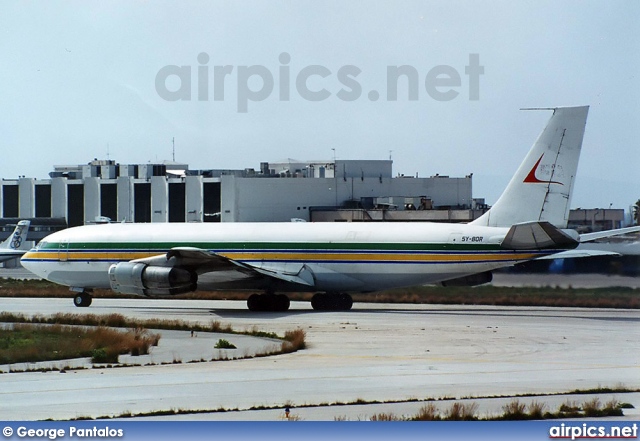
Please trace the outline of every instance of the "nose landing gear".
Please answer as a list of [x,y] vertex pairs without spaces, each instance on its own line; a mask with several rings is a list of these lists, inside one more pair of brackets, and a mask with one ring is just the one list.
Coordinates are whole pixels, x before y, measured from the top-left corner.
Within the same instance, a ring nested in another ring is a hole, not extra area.
[[89,292],[83,290],[81,291],[76,293],[75,297],[74,298],[74,305],[77,307],[87,307],[91,305],[92,301],[92,297]]

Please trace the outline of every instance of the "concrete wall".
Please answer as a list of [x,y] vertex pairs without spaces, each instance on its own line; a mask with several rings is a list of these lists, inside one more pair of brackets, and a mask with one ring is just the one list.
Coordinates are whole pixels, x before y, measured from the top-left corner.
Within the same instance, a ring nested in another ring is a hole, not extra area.
[[151,179],[151,222],[168,222],[168,186],[167,179],[163,176],[153,176]]
[[19,217],[24,218],[30,218],[35,216],[35,179],[29,178],[20,178],[18,182],[19,190]]
[[122,176],[117,179],[117,196],[118,200],[117,204],[118,222],[124,221],[127,222],[134,222],[134,203],[133,199],[134,189],[134,180],[126,176]]
[[56,218],[67,218],[68,214],[67,208],[68,206],[67,201],[68,197],[67,188],[67,179],[59,177],[60,178],[54,178],[51,180],[52,190],[51,188],[52,206],[52,217]]
[[101,202],[100,204],[100,178],[96,177],[84,178],[84,223],[95,221],[101,214],[100,211]]
[[203,222],[203,180],[202,176],[188,176],[185,178],[186,206],[186,222]]

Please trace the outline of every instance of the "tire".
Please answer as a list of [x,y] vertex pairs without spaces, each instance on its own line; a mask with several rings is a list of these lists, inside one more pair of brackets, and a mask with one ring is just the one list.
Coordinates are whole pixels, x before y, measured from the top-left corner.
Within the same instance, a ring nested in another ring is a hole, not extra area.
[[74,297],[74,305],[77,307],[87,307],[91,305],[92,301],[92,297],[88,294],[83,292],[78,294]]
[[348,294],[344,293],[339,295],[339,299],[340,307],[341,310],[351,310],[351,309],[353,305],[353,300],[351,296]]
[[250,311],[260,311],[261,309],[261,300],[260,295],[256,294],[251,294],[247,301],[247,306]]
[[311,301],[311,305],[314,310],[325,310],[326,308],[326,304],[324,296],[324,294],[316,294],[312,297]]
[[282,294],[277,294],[275,300],[276,310],[279,311],[286,311],[289,309],[290,305],[290,300],[286,295]]

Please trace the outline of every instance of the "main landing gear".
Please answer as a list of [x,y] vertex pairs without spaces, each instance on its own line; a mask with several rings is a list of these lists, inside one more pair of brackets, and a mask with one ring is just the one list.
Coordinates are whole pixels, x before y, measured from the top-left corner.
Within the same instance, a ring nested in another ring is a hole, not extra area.
[[251,311],[270,311],[275,312],[288,311],[290,304],[290,300],[286,295],[282,294],[264,293],[266,294],[253,294],[248,298],[247,303],[248,309]]
[[326,293],[322,294],[318,293],[312,297],[311,304],[314,310],[331,311],[344,311],[352,309],[353,302],[352,298],[349,294],[343,293]]
[[[263,311],[278,312],[287,311],[290,306],[290,299],[284,294],[265,293],[263,294],[252,294],[247,301],[247,306],[250,311]],[[317,293],[312,297],[311,304],[314,310],[329,311],[346,311],[351,309],[353,304],[353,299],[349,294],[343,293]]]
[[77,292],[74,298],[74,303],[76,307],[87,307],[91,305],[92,301],[92,297],[89,292],[82,290],[84,291],[78,292]]

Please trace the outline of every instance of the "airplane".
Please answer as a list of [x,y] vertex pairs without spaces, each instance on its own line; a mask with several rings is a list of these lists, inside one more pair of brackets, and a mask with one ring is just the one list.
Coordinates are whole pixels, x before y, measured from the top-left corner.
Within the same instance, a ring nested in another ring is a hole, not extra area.
[[24,246],[26,243],[30,222],[29,220],[20,220],[16,226],[12,234],[4,241],[0,245],[0,262],[4,262],[13,259],[18,258],[25,254],[29,249]]
[[572,250],[581,243],[580,234],[566,229],[571,198],[589,106],[552,108],[553,114],[498,201],[487,213],[467,224],[435,223],[191,223],[177,224],[159,223],[137,224],[118,223],[79,226],[51,234],[21,258],[23,266],[45,279],[67,286],[75,292],[74,303],[80,307],[90,306],[92,289],[109,288],[118,293],[146,296],[171,296],[199,290],[253,290],[247,301],[248,309],[254,311],[286,311],[290,305],[286,292],[313,292],[311,306],[317,310],[350,310],[354,302],[349,294],[434,283],[471,286],[491,281],[491,270]]

